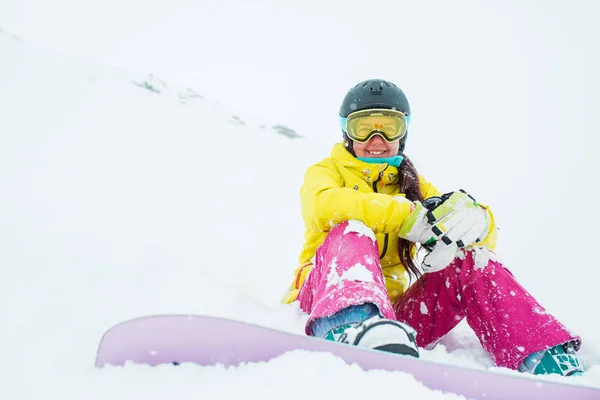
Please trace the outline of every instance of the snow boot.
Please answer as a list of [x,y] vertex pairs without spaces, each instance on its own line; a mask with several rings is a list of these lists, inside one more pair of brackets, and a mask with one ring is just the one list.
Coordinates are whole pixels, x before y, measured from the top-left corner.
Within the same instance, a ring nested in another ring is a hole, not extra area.
[[312,328],[313,335],[324,339],[371,349],[419,357],[418,348],[416,344],[416,332],[408,325],[397,321],[384,318],[380,316],[378,308],[372,303],[347,307],[330,316],[320,318],[315,321]]
[[397,321],[384,318],[378,315],[369,318],[362,322],[354,326],[347,327],[343,332],[337,341],[339,342],[375,350],[385,351],[392,353],[407,355],[419,358],[419,351],[416,342],[416,333],[414,329],[407,324]]
[[549,349],[533,353],[526,357],[518,371],[531,373],[535,375],[556,374],[564,376],[578,376],[583,374],[583,369],[576,354],[574,346],[572,342],[568,342]]

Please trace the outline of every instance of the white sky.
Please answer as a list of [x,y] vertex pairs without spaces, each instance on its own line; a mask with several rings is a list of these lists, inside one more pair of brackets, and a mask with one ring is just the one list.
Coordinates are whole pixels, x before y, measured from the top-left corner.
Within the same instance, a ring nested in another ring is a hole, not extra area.
[[[425,1],[327,2],[310,0],[301,2],[264,1],[196,1],[184,0],[146,2],[138,0],[73,1],[0,0],[0,25],[26,39],[69,52],[88,55],[119,65],[150,72],[200,88],[212,97],[268,117],[289,121],[307,131],[321,129],[336,124],[330,116],[339,106],[340,98],[353,83],[376,75],[398,83],[408,93],[417,117],[414,124],[424,130],[441,125],[432,122],[436,117],[456,123],[456,114],[460,113],[460,130],[484,132],[499,113],[509,112],[517,125],[558,113],[570,116],[543,126],[554,130],[557,122],[566,128],[579,121],[583,99],[597,101],[598,81],[595,77],[600,63],[595,47],[599,35],[594,23],[600,15],[600,5],[594,1],[509,1],[498,2],[464,1]],[[306,120],[306,112],[318,121],[317,127]],[[445,124],[451,133],[459,128]]]

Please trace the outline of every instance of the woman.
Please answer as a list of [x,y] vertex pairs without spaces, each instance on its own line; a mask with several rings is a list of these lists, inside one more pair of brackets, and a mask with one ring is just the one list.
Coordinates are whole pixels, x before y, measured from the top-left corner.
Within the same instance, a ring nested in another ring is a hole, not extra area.
[[[404,153],[411,110],[405,94],[393,83],[377,79],[361,82],[347,93],[339,110],[344,142],[335,144],[329,157],[308,168],[301,191],[302,212],[306,227],[304,247],[300,256],[300,265],[285,300],[288,304],[299,300],[301,309],[309,314],[306,334],[341,342],[418,357],[418,347],[430,348],[465,317],[484,347],[498,366],[539,374],[579,375],[583,371],[576,354],[582,341],[546,312],[495,257],[496,226],[489,208],[479,204],[463,190],[442,195],[436,188],[419,174]],[[420,271],[414,260],[418,247],[426,252]],[[416,280],[409,288],[406,275]]]

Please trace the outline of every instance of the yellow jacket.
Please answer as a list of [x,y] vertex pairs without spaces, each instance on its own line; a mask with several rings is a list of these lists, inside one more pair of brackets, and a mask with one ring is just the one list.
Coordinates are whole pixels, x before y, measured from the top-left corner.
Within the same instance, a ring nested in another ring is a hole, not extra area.
[[[399,229],[411,211],[411,204],[407,202],[398,202],[392,196],[403,195],[399,189],[398,168],[385,163],[379,164],[364,163],[353,156],[341,142],[333,146],[330,157],[308,168],[300,193],[302,213],[305,224],[305,243],[299,258],[300,265],[295,272],[295,277],[284,299],[285,304],[296,300],[300,288],[312,267],[317,248],[322,244],[331,228],[344,221],[353,219],[362,221],[374,231],[379,247],[381,265],[389,296],[393,302],[404,292],[408,285],[404,267],[400,261],[397,246]],[[420,186],[424,198],[441,195],[439,191],[423,177],[419,176]],[[495,225],[492,214],[487,209],[492,221],[488,235],[481,245],[491,248],[495,247]]]

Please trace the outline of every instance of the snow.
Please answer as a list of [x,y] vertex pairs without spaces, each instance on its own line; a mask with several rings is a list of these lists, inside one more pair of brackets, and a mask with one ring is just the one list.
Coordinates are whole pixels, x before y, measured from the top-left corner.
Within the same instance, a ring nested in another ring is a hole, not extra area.
[[494,257],[494,253],[493,253],[485,248],[477,247],[473,247],[473,251],[474,263],[476,269],[482,269],[486,267],[491,259],[493,261],[498,261],[497,257]]
[[[0,398],[159,399],[186,396],[232,399],[258,393],[265,399],[324,397],[389,396],[396,387],[412,399],[459,398],[429,390],[404,373],[365,372],[330,355],[296,351],[265,363],[243,365],[238,368],[183,366],[109,368],[97,371],[93,366],[96,348],[104,331],[116,323],[142,315],[168,313],[205,314],[237,319],[301,334],[307,317],[294,305],[279,304],[292,276],[304,234],[297,195],[306,167],[328,155],[332,143],[339,138],[336,113],[345,90],[361,79],[380,75],[405,87],[414,109],[408,151],[417,168],[443,191],[464,187],[493,210],[500,228],[499,255],[525,287],[552,313],[584,339],[580,355],[588,372],[567,382],[600,386],[600,322],[593,310],[600,276],[598,258],[581,238],[593,238],[600,216],[585,211],[598,194],[596,180],[599,121],[594,113],[600,105],[600,60],[594,51],[600,6],[590,1],[565,5],[514,0],[488,8],[468,1],[422,5],[400,1],[381,5],[393,23],[382,22],[376,37],[362,33],[362,3],[327,4],[299,3],[248,4],[231,0],[218,3],[110,1],[99,2],[4,0],[0,6],[0,117],[0,317],[2,352]],[[464,321],[435,348],[421,352],[424,359],[513,374],[495,367]]]
[[374,243],[376,240],[375,235],[372,229],[368,228],[365,224],[360,221],[354,220],[349,220],[347,226],[344,231],[344,235],[348,233],[357,233],[359,238],[363,235],[369,237]]
[[337,257],[333,257],[329,266],[330,270],[330,271],[327,277],[327,287],[335,285],[341,281],[341,277],[339,275],[337,271]]
[[327,277],[327,287],[336,285],[343,281],[357,281],[369,283],[373,283],[374,279],[373,274],[362,264],[358,263],[349,268],[340,275],[338,274],[337,269],[337,258],[333,257],[330,268],[330,272]]
[[373,275],[369,269],[363,265],[359,263],[357,263],[344,272],[341,276],[341,280],[352,280],[364,282],[375,283]]

